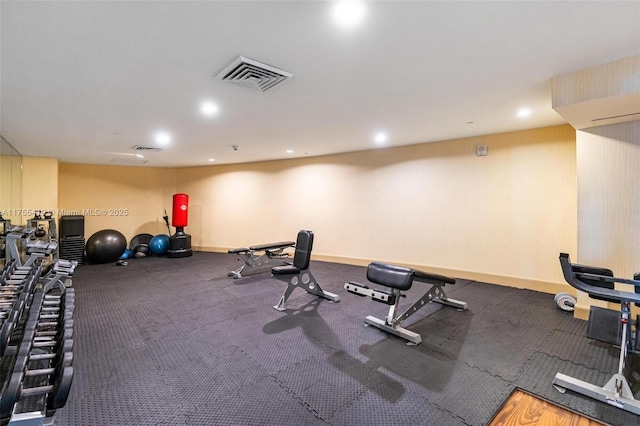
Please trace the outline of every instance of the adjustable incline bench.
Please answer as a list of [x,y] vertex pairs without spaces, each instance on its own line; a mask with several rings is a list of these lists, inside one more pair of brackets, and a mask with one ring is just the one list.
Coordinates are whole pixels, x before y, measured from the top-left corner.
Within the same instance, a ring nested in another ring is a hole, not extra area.
[[289,263],[283,259],[290,255],[282,252],[287,248],[292,247],[296,244],[292,241],[286,241],[274,243],[250,246],[249,248],[244,247],[228,250],[229,254],[237,254],[239,259],[244,260],[244,265],[228,273],[228,276],[232,276],[236,279],[242,278],[242,273],[248,275],[266,271],[267,267],[271,267],[279,265],[285,265]]
[[279,302],[274,308],[280,311],[286,311],[285,303],[295,288],[299,287],[312,294],[335,302],[339,302],[339,296],[329,292],[323,291],[319,284],[313,275],[310,270],[310,261],[314,235],[312,231],[302,230],[298,234],[295,249],[293,264],[282,266],[277,266],[272,269],[272,277],[279,280],[286,282],[288,285]]
[[[420,308],[431,301],[454,307],[463,310],[468,310],[468,303],[448,298],[445,293],[443,287],[447,284],[455,284],[455,279],[444,276],[378,262],[372,262],[367,269],[367,279],[371,282],[389,287],[390,291],[379,289],[372,289],[362,284],[352,281],[344,284],[344,289],[359,296],[370,296],[372,300],[390,305],[389,313],[384,321],[374,316],[366,316],[364,325],[371,325],[385,331],[407,340],[409,345],[416,345],[422,342],[421,335],[399,326],[408,318]],[[402,314],[397,315],[402,291],[408,291],[412,286],[414,281],[432,284],[431,288],[418,300]]]
[[[620,347],[618,370],[603,387],[597,386],[557,372],[553,382],[554,387],[563,394],[568,389],[633,413],[640,416],[640,401],[635,399],[624,373],[627,354],[631,350],[639,351],[640,347],[640,316],[637,316],[635,323],[635,346],[632,337],[631,329],[632,325],[630,303],[640,304],[640,274],[636,273],[633,280],[614,277],[612,271],[608,269],[571,263],[569,255],[565,253],[561,253],[559,258],[565,280],[572,286],[581,291],[585,292],[592,298],[620,304],[620,313],[616,314],[611,310],[592,306],[590,311],[589,324],[587,336],[599,340],[607,342]],[[611,318],[618,323],[616,335],[607,337],[605,333],[598,330],[601,326],[600,322],[606,321]],[[615,290],[615,283],[634,285],[634,292]],[[607,311],[613,313],[613,316],[603,314]]]

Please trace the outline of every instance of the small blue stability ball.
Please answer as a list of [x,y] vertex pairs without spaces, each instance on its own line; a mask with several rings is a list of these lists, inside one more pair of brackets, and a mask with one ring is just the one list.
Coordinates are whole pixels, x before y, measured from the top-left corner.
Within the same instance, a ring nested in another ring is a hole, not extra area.
[[169,236],[164,234],[160,234],[155,236],[150,240],[149,244],[149,248],[152,253],[156,255],[161,256],[166,255],[169,247]]
[[127,248],[124,252],[120,257],[119,259],[122,260],[131,259],[133,256],[133,252],[132,250]]

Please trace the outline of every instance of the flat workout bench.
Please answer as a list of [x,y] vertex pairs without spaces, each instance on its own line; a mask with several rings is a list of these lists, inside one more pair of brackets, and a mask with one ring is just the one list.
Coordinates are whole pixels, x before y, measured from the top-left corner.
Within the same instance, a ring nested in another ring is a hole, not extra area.
[[232,276],[236,279],[242,278],[242,272],[248,275],[266,271],[268,267],[290,264],[283,259],[290,255],[282,252],[287,248],[292,247],[296,244],[292,241],[279,242],[251,246],[247,248],[244,247],[228,250],[229,254],[237,254],[240,259],[244,260],[244,265],[228,273],[228,276]]
[[[372,300],[390,305],[389,312],[385,320],[372,316],[366,316],[364,325],[371,325],[385,331],[407,340],[409,345],[416,345],[422,342],[420,334],[408,330],[400,326],[402,322],[408,318],[420,308],[431,301],[450,306],[463,310],[469,309],[467,303],[446,297],[443,287],[447,284],[455,284],[455,279],[444,276],[380,262],[372,262],[367,269],[367,279],[371,282],[389,287],[390,291],[379,289],[372,289],[362,284],[352,281],[344,284],[344,288],[350,292],[362,296],[370,296]],[[400,300],[402,296],[401,292],[409,290],[412,286],[414,281],[424,282],[433,285],[427,292],[402,314],[397,315]]]

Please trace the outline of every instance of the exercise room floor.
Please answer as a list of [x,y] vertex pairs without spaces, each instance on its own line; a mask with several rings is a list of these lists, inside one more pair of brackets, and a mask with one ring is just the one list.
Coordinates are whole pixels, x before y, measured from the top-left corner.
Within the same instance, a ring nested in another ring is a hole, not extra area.
[[[265,273],[235,280],[226,274],[240,265],[234,255],[196,252],[192,257],[179,259],[156,258],[132,259],[128,266],[86,265],[77,268],[73,281],[76,293],[74,364],[75,375],[69,401],[55,416],[60,425],[484,425],[516,387],[613,425],[640,424],[637,416],[573,393],[560,394],[550,385],[557,371],[603,386],[617,368],[617,351],[585,337],[586,323],[557,308],[552,295],[463,280],[444,288],[449,296],[469,303],[468,312],[431,303],[409,318],[404,326],[422,335],[423,344],[408,347],[403,340],[362,324],[368,314],[384,319],[389,306],[345,292],[343,283],[353,280],[366,284],[366,267],[312,261],[311,270],[324,290],[339,294],[341,301],[335,304],[295,289],[284,313],[273,309],[287,285]],[[403,307],[420,297],[430,286],[416,283],[403,300]]]

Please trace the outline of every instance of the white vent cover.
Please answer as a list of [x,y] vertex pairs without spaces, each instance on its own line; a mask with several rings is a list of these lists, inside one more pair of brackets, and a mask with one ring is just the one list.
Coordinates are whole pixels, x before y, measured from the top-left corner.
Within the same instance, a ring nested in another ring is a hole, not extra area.
[[162,150],[163,149],[155,147],[149,146],[139,145],[135,145],[131,147],[131,149],[136,151],[153,152],[158,152]]
[[264,92],[285,81],[293,76],[293,74],[259,62],[240,56],[215,76],[216,79],[225,81],[259,91]]

